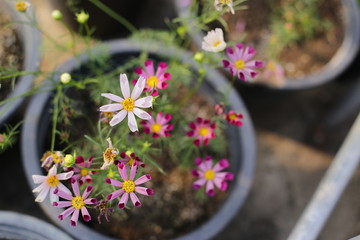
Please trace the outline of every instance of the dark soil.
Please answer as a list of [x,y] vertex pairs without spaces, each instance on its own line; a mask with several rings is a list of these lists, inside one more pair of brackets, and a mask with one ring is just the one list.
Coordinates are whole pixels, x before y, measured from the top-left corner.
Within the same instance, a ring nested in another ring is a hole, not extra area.
[[[283,49],[280,55],[279,60],[280,64],[284,67],[286,77],[292,79],[297,79],[318,71],[331,60],[343,41],[344,35],[343,13],[340,0],[329,0],[322,3],[318,14],[324,19],[330,21],[332,26],[329,31],[317,33],[313,39],[306,40],[288,46]],[[274,10],[270,2],[279,4],[280,1],[256,0],[251,0],[244,3],[247,8],[244,10],[239,10],[233,15],[227,12],[224,17],[229,26],[230,32],[225,38],[228,41],[240,42],[244,37],[244,35],[234,31],[236,23],[240,20],[245,22],[245,41],[244,42],[253,46],[258,52],[256,59],[264,59],[268,58],[264,54],[267,50],[268,44],[271,34],[269,29],[271,21],[271,15]]]
[[[0,76],[1,76],[9,71],[9,69],[13,69],[15,71],[21,69],[23,58],[22,54],[22,50],[20,42],[13,27],[9,25],[10,21],[9,17],[0,9]],[[6,97],[12,90],[12,86],[14,83],[14,79],[0,79],[0,101],[6,98]]]

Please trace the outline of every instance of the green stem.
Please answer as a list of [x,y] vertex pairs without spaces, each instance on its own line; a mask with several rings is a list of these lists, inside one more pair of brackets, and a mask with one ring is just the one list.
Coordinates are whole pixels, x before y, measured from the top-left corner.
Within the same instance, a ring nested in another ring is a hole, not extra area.
[[131,33],[135,33],[137,30],[131,23],[120,15],[98,0],[88,0],[91,2],[111,17],[117,21],[130,31]]
[[56,94],[54,98],[54,107],[52,119],[53,124],[52,131],[51,147],[50,150],[53,151],[54,151],[55,143],[56,129],[58,116],[59,110],[59,101],[61,92],[61,88],[58,84]]

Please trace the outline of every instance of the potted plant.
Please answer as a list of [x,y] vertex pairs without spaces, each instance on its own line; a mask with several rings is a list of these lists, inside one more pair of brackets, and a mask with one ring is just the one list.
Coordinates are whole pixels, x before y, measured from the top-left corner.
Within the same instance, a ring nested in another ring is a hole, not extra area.
[[[360,21],[358,4],[355,0],[335,1],[289,1],[283,0],[265,1],[229,1],[229,6],[218,1],[192,1],[184,4],[184,0],[177,0],[177,8],[181,21],[186,23],[194,40],[197,49],[199,49],[204,36],[200,30],[207,30],[215,28],[222,28],[225,33],[225,39],[230,42],[242,42],[255,48],[260,59],[265,60],[263,72],[250,82],[262,85],[275,89],[304,89],[314,87],[332,80],[344,72],[353,61],[358,51],[360,39]],[[213,4],[224,7],[215,15],[212,7]]]
[[[108,239],[121,238],[128,239],[139,238],[140,234],[165,238],[194,239],[208,239],[215,236],[231,219],[242,205],[249,190],[254,169],[255,151],[254,135],[249,115],[240,98],[217,71],[200,67],[190,54],[176,48],[168,48],[153,42],[116,40],[92,49],[79,57],[70,60],[60,67],[44,85],[47,90],[34,96],[27,110],[22,131],[22,152],[24,168],[30,185],[39,194],[36,198],[42,208],[53,221],[78,239]],[[110,236],[94,230],[100,227],[112,232]],[[91,221],[90,227],[77,220],[81,211],[84,222]],[[106,219],[116,223],[116,227],[106,224]],[[132,112],[144,120],[134,120]],[[120,76],[120,89],[116,90],[119,86],[119,72],[126,72]],[[220,193],[226,189],[229,183],[229,192]],[[99,54],[108,48],[108,54]],[[97,215],[102,224],[96,224]],[[200,188],[206,181],[206,189]],[[219,104],[220,100],[229,104]],[[45,197],[49,194],[50,201]]]
[[1,86],[0,91],[0,126],[3,126],[6,122],[23,104],[24,98],[31,88],[35,77],[33,74],[37,71],[40,58],[40,51],[39,47],[40,39],[40,35],[38,31],[30,25],[24,24],[29,18],[34,19],[34,15],[31,9],[25,9],[23,13],[15,9],[15,2],[7,1],[1,1],[0,6],[0,15],[1,27],[0,36],[1,40],[0,44],[1,52],[0,82]]

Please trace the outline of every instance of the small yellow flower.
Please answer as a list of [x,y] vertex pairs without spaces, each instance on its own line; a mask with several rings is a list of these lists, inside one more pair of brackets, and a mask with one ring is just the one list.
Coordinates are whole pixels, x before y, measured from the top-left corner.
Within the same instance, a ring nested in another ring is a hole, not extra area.
[[25,1],[18,1],[15,6],[16,10],[20,12],[26,12],[26,10],[30,7],[30,3]]
[[85,12],[84,11],[83,9],[81,12],[76,14],[76,18],[78,23],[83,24],[84,24],[88,21],[89,17],[89,14]]

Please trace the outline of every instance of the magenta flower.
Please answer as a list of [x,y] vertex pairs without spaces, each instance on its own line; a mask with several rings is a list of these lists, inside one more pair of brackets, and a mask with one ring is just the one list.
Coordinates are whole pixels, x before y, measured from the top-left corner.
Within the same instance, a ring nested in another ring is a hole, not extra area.
[[147,134],[152,134],[153,139],[154,138],[158,138],[161,136],[165,137],[169,137],[170,136],[170,132],[173,128],[173,125],[168,123],[172,118],[173,117],[169,114],[162,115],[164,114],[160,112],[157,115],[155,122],[153,118],[147,121],[143,121],[139,122],[144,126],[144,132]]
[[122,179],[124,180],[123,182],[113,179],[107,178],[105,182],[119,188],[121,188],[113,192],[106,197],[110,201],[121,196],[118,206],[121,209],[125,207],[128,201],[129,196],[134,206],[137,207],[141,206],[141,203],[135,193],[136,192],[143,195],[150,196],[154,194],[153,189],[137,186],[151,180],[151,176],[148,174],[141,176],[137,180],[133,181],[135,177],[137,170],[137,165],[135,161],[131,167],[129,179],[128,179],[127,169],[123,163],[118,163],[118,170]]
[[223,66],[230,69],[230,73],[234,76],[236,76],[241,80],[246,82],[248,77],[254,78],[258,73],[253,69],[263,67],[263,62],[256,60],[250,60],[256,55],[256,50],[249,46],[245,48],[245,44],[236,44],[234,49],[230,47],[226,49],[227,54],[230,60],[223,60]]
[[195,122],[191,122],[188,126],[192,129],[191,130],[187,132],[187,136],[190,137],[195,137],[194,143],[196,146],[200,146],[202,142],[204,145],[208,145],[209,141],[209,139],[211,139],[215,138],[215,134],[214,130],[216,129],[216,123],[214,122],[210,122],[210,120],[203,120],[201,117],[197,118]]
[[142,167],[143,169],[145,166],[145,165],[139,157],[134,153],[130,153],[122,152],[120,155],[121,159],[122,158],[124,159],[119,161],[117,160],[116,159],[115,164],[118,165],[119,163],[123,163],[125,166],[130,168],[133,165],[134,161],[137,165]]
[[91,166],[93,157],[88,158],[88,159],[86,162],[82,156],[77,156],[76,159],[76,164],[80,166],[81,167],[71,167],[67,170],[73,170],[75,174],[73,175],[72,179],[74,179],[78,181],[80,185],[83,185],[85,181],[89,183],[93,182],[92,181],[92,179],[91,175],[96,174],[96,171],[92,171],[88,170]]
[[200,178],[192,184],[195,190],[199,189],[206,184],[205,189],[206,187],[206,193],[210,196],[215,196],[215,191],[214,186],[215,186],[222,191],[226,191],[228,187],[228,183],[225,181],[233,180],[235,174],[228,172],[219,172],[224,169],[229,167],[229,163],[227,159],[222,159],[217,163],[213,167],[213,164],[211,156],[206,156],[203,161],[200,157],[195,159],[195,163],[199,170],[193,169],[192,172],[193,176]]
[[149,96],[141,98],[139,98],[145,86],[145,79],[142,77],[140,77],[135,86],[133,90],[130,95],[130,89],[128,79],[126,74],[120,74],[120,87],[124,98],[118,96],[111,93],[102,93],[101,96],[105,97],[115,102],[113,103],[101,106],[99,110],[102,112],[115,112],[119,111],[112,119],[109,123],[112,127],[117,124],[124,120],[125,117],[128,116],[128,123],[129,129],[133,132],[138,131],[137,121],[136,123],[135,115],[140,118],[146,120],[151,119],[151,116],[146,112],[139,108],[147,108],[152,107],[152,103],[153,97]]
[[225,118],[227,121],[229,123],[236,126],[242,126],[241,118],[242,119],[243,119],[243,115],[232,110],[230,110],[225,116]]
[[72,187],[75,197],[70,193],[65,192],[57,188],[54,192],[54,194],[69,201],[58,201],[53,203],[53,206],[61,208],[69,207],[58,216],[59,219],[62,220],[72,214],[70,221],[72,226],[76,226],[78,221],[80,211],[85,222],[91,221],[91,217],[85,206],[87,205],[96,204],[97,202],[96,198],[88,198],[93,188],[91,185],[87,186],[81,197],[78,182],[72,178]]
[[58,201],[58,197],[53,193],[55,189],[59,188],[60,189],[65,192],[69,192],[69,190],[59,181],[62,180],[66,180],[72,177],[72,176],[74,172],[72,171],[64,173],[57,174],[57,167],[54,165],[49,171],[47,176],[36,175],[32,175],[33,180],[35,184],[40,184],[39,186],[34,189],[33,188],[33,192],[39,192],[39,194],[35,200],[37,202],[43,202],[50,191],[50,200],[51,202]]
[[[152,96],[157,96],[158,94],[158,89],[166,89],[168,85],[167,81],[171,79],[171,77],[170,73],[166,72],[165,72],[168,66],[165,62],[160,62],[156,71],[156,73],[154,69],[153,62],[152,60],[148,60],[144,62],[145,68],[145,70],[140,67],[136,67],[135,71],[138,75],[144,77],[146,80],[146,85],[144,89],[144,91],[146,91],[150,92]],[[133,83],[135,84],[138,80],[134,80]]]

